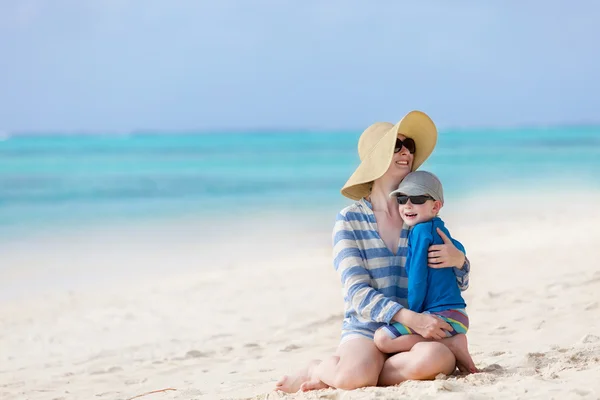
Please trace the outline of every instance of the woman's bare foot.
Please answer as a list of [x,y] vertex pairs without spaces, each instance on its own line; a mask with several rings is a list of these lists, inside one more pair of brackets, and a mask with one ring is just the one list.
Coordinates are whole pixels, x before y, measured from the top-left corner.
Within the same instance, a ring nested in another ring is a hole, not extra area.
[[[301,387],[305,382],[307,387],[318,389],[323,387],[316,387],[320,381],[315,382],[312,376],[314,369],[320,364],[320,360],[314,360],[309,363],[307,367],[290,376],[284,376],[277,382],[275,390],[282,391],[288,393],[294,393],[300,390]],[[309,391],[313,389],[305,389]]]
[[329,388],[329,386],[321,381],[317,379],[312,379],[310,380],[305,382],[300,386],[300,390],[304,392],[310,391],[312,390],[316,390]]
[[442,339],[441,342],[445,345],[451,350],[455,357],[457,361],[457,366],[460,371],[464,373],[474,373],[478,372],[473,360],[468,350],[468,345],[467,338],[465,334],[459,334],[449,338]]

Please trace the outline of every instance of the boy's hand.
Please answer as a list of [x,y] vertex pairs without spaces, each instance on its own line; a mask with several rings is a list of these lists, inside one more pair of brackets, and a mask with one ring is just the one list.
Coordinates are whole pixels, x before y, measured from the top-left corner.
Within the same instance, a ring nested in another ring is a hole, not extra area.
[[453,243],[444,233],[439,227],[437,231],[444,243],[440,245],[433,245],[428,248],[428,266],[432,268],[440,268],[455,267],[462,268],[465,262],[465,255],[460,250],[455,247]]

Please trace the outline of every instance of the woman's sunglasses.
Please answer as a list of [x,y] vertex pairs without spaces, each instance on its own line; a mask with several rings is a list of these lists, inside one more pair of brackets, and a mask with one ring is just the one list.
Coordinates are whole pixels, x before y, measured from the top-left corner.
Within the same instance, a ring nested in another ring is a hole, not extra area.
[[404,205],[410,200],[412,204],[417,205],[421,205],[425,203],[426,201],[431,200],[435,200],[432,196],[426,195],[419,195],[413,196],[399,195],[398,197],[397,195],[397,200],[398,204],[403,205]]
[[408,153],[414,154],[416,150],[416,146],[414,140],[410,138],[406,138],[403,140],[397,139],[395,144],[394,153],[397,153],[401,151],[402,147],[404,147],[410,152]]

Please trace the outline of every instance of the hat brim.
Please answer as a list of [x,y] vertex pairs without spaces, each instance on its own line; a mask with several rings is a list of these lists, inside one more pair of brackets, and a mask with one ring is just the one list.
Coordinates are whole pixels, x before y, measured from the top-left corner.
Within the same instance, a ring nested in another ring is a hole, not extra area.
[[354,200],[358,200],[369,195],[373,181],[381,177],[388,169],[392,159],[397,136],[400,134],[415,141],[416,150],[414,154],[412,171],[418,169],[434,150],[437,140],[437,130],[431,118],[421,111],[411,111],[387,132],[364,158],[341,190],[342,195]]

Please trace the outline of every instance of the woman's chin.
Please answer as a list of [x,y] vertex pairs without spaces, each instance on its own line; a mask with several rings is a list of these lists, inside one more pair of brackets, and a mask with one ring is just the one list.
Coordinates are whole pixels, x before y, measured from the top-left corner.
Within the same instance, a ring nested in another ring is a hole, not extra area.
[[401,180],[405,178],[411,171],[410,167],[406,166],[396,166],[396,168],[394,168],[394,176]]

